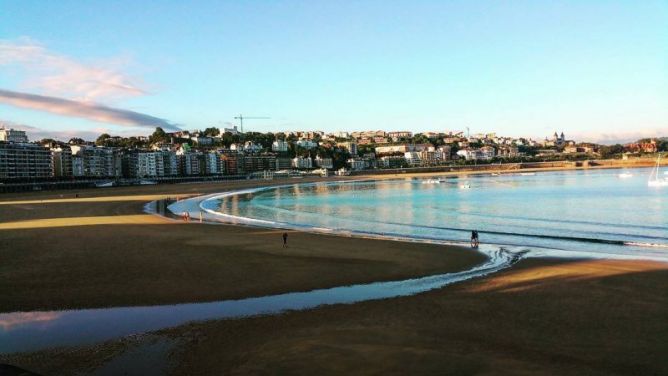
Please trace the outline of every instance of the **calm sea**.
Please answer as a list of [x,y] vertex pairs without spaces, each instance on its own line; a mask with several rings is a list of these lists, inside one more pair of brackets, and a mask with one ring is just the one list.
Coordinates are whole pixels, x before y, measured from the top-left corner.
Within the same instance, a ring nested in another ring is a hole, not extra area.
[[[330,229],[339,232],[454,241],[469,241],[471,229],[479,230],[481,242],[488,243],[559,249],[565,252],[581,252],[633,257],[642,255],[652,258],[668,258],[668,189],[647,187],[648,169],[539,172],[533,175],[511,174],[422,179],[408,179],[384,181],[299,184],[259,190],[252,193],[221,198],[208,205],[226,214],[262,220],[267,224],[285,227]],[[619,173],[630,173],[633,177],[621,178]]]

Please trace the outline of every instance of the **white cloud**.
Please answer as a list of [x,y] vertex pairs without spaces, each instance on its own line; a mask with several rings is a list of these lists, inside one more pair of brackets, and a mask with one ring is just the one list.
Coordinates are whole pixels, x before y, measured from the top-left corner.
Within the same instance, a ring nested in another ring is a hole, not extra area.
[[71,98],[83,101],[106,101],[148,94],[139,79],[130,76],[122,71],[128,64],[128,60],[115,57],[92,63],[84,63],[67,56],[53,52],[37,42],[29,38],[20,38],[16,40],[0,40],[0,66],[15,68],[13,74],[19,76],[23,90],[36,91],[42,94]]

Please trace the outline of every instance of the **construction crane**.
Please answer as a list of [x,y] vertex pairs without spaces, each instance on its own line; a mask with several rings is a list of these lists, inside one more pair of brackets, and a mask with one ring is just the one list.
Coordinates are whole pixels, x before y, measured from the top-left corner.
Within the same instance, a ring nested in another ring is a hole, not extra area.
[[240,133],[242,134],[244,133],[243,126],[243,120],[246,119],[271,119],[268,117],[248,117],[250,116],[244,117],[244,116],[240,114],[239,116],[235,117],[234,118],[234,119],[238,119],[240,122]]

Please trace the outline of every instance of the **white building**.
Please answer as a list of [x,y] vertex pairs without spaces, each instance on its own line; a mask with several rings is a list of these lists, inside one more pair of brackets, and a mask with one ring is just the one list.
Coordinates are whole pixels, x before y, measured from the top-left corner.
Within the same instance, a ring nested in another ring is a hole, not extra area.
[[[72,145],[70,148],[73,156],[80,157],[83,165],[83,170],[82,175],[74,175],[76,176],[99,177],[120,177],[122,173],[121,164],[121,157],[120,153],[117,149],[105,147],[98,147],[87,145]],[[73,173],[74,171],[74,160],[73,162]]]
[[262,151],[263,147],[261,145],[253,143],[252,141],[248,141],[244,143],[243,150],[246,152],[252,153],[256,153]]
[[292,167],[299,169],[309,169],[313,168],[313,162],[311,157],[305,157],[307,158],[301,157],[297,157],[292,160]]
[[28,138],[26,135],[25,131],[11,129],[5,129],[3,126],[0,130],[0,141],[20,143],[28,143]]
[[514,146],[506,146],[499,148],[499,153],[498,155],[503,158],[512,158],[520,156],[519,150],[518,147]]
[[406,162],[409,166],[418,166],[422,164],[421,152],[410,151],[412,152],[405,152],[404,155]]
[[333,162],[332,158],[321,158],[320,156],[316,156],[315,161],[316,166],[319,167],[328,169],[332,169],[333,167]]
[[313,141],[304,139],[305,140],[300,140],[296,142],[296,145],[302,148],[309,150],[317,147],[318,145],[318,143]]
[[346,161],[352,170],[363,170],[366,166],[366,162],[364,159],[358,158],[351,158]]
[[490,146],[485,146],[479,149],[478,150],[478,159],[485,160],[490,160],[494,158],[496,153],[494,148]]
[[476,154],[475,150],[471,149],[464,149],[457,151],[457,155],[464,158],[466,160],[475,160],[476,158]]
[[224,128],[224,132],[222,133],[231,133],[232,135],[236,135],[240,133],[238,130],[237,126],[236,125],[231,128]]
[[202,135],[198,135],[191,137],[191,140],[196,143],[196,144],[205,146],[208,145],[212,145],[214,140],[212,137]]
[[220,154],[213,152],[209,152],[204,155],[205,161],[205,168],[206,174],[211,175],[218,175],[224,173],[224,165],[221,158]]
[[375,149],[376,154],[387,154],[404,153],[408,152],[413,151],[414,148],[413,145],[407,144],[400,144],[400,145],[378,146]]
[[406,160],[403,156],[383,156],[378,159],[378,166],[382,168],[396,168],[401,167],[405,164]]
[[283,140],[277,140],[272,143],[272,151],[275,152],[287,152],[288,150],[288,142],[287,142]]
[[358,152],[357,144],[353,142],[344,142],[340,143],[337,143],[337,147],[341,148],[347,151],[353,156],[357,156]]
[[340,131],[338,132],[334,132],[334,134],[333,135],[338,138],[341,138],[348,139],[350,136],[349,132]]
[[495,156],[495,149],[490,146],[486,146],[479,149],[465,149],[457,151],[457,155],[463,157],[467,160],[492,160]]
[[442,145],[444,146],[439,146],[436,150],[436,159],[442,162],[449,161],[451,156],[451,147],[447,145]]
[[392,138],[395,142],[401,138],[411,138],[413,135],[413,133],[409,131],[391,131],[393,132],[388,132],[388,137]]
[[141,152],[137,154],[136,176],[141,178],[144,177],[160,177],[164,176],[164,169],[163,154],[160,152]]

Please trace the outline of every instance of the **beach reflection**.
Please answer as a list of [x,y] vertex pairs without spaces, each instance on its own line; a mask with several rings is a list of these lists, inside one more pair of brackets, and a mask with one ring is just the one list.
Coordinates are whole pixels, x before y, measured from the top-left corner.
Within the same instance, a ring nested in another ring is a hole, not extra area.
[[46,324],[51,321],[58,319],[62,315],[57,312],[20,312],[18,313],[10,313],[0,314],[0,329],[7,331],[15,329],[29,324],[33,326],[40,324]]

